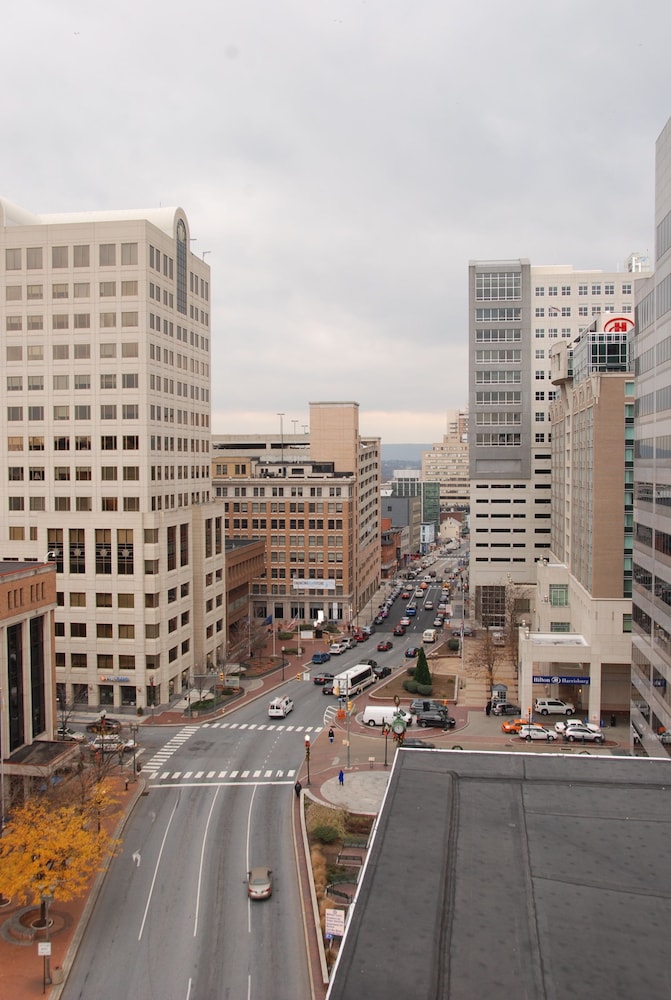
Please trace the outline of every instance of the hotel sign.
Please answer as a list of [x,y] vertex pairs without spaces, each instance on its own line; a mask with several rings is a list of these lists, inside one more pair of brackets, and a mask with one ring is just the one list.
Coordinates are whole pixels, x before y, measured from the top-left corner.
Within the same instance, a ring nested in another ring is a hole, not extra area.
[[294,590],[309,590],[314,589],[335,591],[337,582],[333,579],[318,578],[314,579],[295,578],[292,582]]
[[590,682],[589,676],[540,675],[533,675],[532,679],[532,683],[537,684],[565,684],[589,686]]

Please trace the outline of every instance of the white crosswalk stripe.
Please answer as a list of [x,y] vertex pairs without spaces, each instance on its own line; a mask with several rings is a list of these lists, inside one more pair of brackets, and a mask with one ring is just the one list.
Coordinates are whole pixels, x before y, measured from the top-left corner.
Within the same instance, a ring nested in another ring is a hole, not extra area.
[[294,780],[296,773],[296,769],[247,769],[242,771],[234,770],[211,771],[207,772],[179,771],[164,770],[150,776],[155,782],[154,787],[172,785],[176,783],[189,783],[193,785],[215,785],[219,783],[230,784],[260,784],[287,783]]

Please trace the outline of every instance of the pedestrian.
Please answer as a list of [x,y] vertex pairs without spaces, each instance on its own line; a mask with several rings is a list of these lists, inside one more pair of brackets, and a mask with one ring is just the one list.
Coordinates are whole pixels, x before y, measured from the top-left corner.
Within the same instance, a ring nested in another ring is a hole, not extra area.
[[489,699],[486,704],[485,708],[485,712],[487,716],[490,716],[492,708],[492,703],[491,699]]
[[344,785],[344,773],[342,769],[340,769],[338,777],[339,783],[341,786]]
[[298,780],[297,780],[294,787],[295,787],[295,792],[297,797],[299,797],[302,789],[302,785],[300,781]]
[[332,727],[329,730],[328,734],[328,738],[330,743],[333,744],[334,740],[334,731]]

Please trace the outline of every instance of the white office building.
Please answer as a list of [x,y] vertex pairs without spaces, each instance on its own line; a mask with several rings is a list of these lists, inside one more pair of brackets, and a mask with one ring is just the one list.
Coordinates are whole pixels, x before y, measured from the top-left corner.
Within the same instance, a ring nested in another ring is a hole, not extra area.
[[0,328],[4,397],[0,413],[0,453],[5,471],[0,479],[0,559],[54,561],[57,569],[56,668],[58,698],[90,707],[137,707],[165,703],[186,684],[190,675],[222,660],[224,651],[224,540],[222,507],[212,499],[210,480],[210,278],[208,266],[190,252],[189,222],[181,208],[36,215],[0,198]]

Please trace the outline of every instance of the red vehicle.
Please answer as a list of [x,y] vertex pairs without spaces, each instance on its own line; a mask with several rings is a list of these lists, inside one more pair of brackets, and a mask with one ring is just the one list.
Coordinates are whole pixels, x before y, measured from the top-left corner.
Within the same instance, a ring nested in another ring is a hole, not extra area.
[[393,627],[393,634],[396,636],[403,636],[406,632],[406,626],[399,624]]
[[377,651],[387,651],[393,648],[393,643],[388,640],[380,641],[377,645]]

